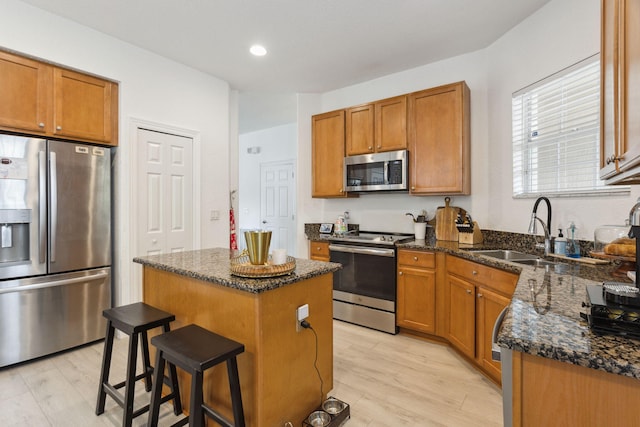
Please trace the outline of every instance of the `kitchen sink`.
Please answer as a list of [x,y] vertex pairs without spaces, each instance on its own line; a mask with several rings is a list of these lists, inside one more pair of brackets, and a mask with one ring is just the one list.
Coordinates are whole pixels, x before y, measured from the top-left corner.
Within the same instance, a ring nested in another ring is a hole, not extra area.
[[514,260],[513,262],[520,264],[527,265],[529,265],[537,267],[550,266],[555,266],[557,263],[550,261],[549,261],[542,259],[527,259],[525,260]]
[[538,256],[517,251],[509,250],[480,250],[476,251],[473,251],[474,254],[478,254],[494,258],[499,259],[515,262],[522,260],[530,260],[534,261],[540,258]]

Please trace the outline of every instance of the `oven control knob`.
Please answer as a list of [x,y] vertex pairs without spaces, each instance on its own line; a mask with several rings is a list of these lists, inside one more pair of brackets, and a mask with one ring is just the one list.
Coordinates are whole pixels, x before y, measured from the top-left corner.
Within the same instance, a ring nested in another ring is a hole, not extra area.
[[383,241],[387,240],[386,239],[385,236],[380,236],[380,240]]

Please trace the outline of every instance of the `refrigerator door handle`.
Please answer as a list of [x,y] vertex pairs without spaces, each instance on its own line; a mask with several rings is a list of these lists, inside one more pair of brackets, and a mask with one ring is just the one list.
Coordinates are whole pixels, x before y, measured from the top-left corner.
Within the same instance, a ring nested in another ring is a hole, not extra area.
[[50,206],[51,210],[50,215],[51,220],[50,225],[50,243],[49,241],[50,249],[50,262],[56,262],[56,246],[57,224],[57,177],[56,156],[56,152],[50,151]]
[[51,281],[43,283],[22,286],[18,286],[4,289],[0,288],[0,294],[15,292],[20,292],[24,291],[68,285],[76,283],[95,281],[108,277],[108,273],[105,269],[97,274],[55,281]]
[[46,222],[47,218],[46,213],[46,151],[40,151],[38,158],[38,169],[39,173],[38,182],[38,189],[39,217],[38,221],[39,251],[39,263],[42,264],[46,262]]

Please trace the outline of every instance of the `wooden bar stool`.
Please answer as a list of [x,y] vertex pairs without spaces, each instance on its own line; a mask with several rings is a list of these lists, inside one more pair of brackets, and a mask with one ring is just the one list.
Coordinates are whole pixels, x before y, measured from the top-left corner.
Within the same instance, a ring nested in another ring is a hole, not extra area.
[[[152,375],[154,370],[150,363],[148,339],[147,332],[157,327],[162,327],[165,333],[170,331],[170,322],[174,320],[176,316],[143,303],[135,303],[127,305],[104,310],[103,315],[107,320],[106,334],[96,411],[96,415],[103,414],[107,394],[113,398],[124,410],[122,426],[130,427],[134,418],[149,410],[150,405],[146,405],[134,412],[134,400],[135,382],[144,378],[146,392],[152,390]],[[114,385],[109,383],[109,377],[115,328],[129,335],[129,345],[126,380]],[[169,372],[169,377],[165,378],[163,369],[155,376],[161,387],[164,382],[171,388],[171,393],[164,397],[158,404],[173,399],[174,413],[179,416],[182,410],[176,371],[173,366]],[[142,374],[136,375],[137,349],[140,335],[144,369]],[[124,387],[124,397],[117,389]]]
[[[160,388],[158,378],[164,367],[165,361],[171,366],[177,366],[191,374],[191,393],[189,409],[189,416],[177,422],[174,426],[183,425],[188,422],[190,427],[199,426],[204,426],[204,416],[207,415],[220,425],[227,427],[241,427],[245,426],[236,356],[244,351],[244,345],[204,329],[196,325],[189,325],[152,338],[150,343],[157,348],[155,382],[152,394],[148,426],[157,426],[160,401]],[[229,380],[234,423],[230,422],[203,402],[203,377],[204,371],[225,361]]]

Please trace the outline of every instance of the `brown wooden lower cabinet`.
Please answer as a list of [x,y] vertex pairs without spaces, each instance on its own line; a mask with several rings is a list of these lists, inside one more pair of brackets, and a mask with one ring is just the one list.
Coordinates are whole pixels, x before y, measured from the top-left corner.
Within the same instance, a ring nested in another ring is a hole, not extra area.
[[532,355],[513,351],[513,426],[579,426],[583,427],[610,426],[640,426],[640,388],[638,380],[606,372]]
[[329,243],[325,241],[309,241],[309,257],[313,260],[330,262]]
[[410,251],[399,251],[398,260],[397,293],[397,313],[396,322],[397,326],[406,328],[416,331],[432,334],[436,334],[436,285],[435,254],[430,252]]
[[406,330],[444,338],[498,384],[501,380],[501,363],[492,361],[492,350],[491,346],[493,326],[502,309],[508,305],[519,275],[447,254],[403,249],[398,250],[397,326]]

